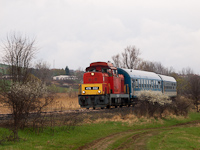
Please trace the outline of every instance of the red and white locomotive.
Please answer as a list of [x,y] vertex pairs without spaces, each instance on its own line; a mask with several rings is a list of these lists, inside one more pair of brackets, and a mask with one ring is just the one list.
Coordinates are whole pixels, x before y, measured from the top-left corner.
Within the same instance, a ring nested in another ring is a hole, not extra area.
[[118,74],[117,70],[118,69],[114,67],[112,63],[100,62],[93,62],[95,63],[91,63],[89,67],[87,67],[83,77],[83,83],[80,87],[80,93],[78,97],[79,101],[79,104],[84,108],[88,108],[93,107],[95,110],[95,107],[99,107],[103,108],[105,107],[109,108],[111,106],[118,106],[129,103],[128,87],[124,85],[124,76],[120,74]]

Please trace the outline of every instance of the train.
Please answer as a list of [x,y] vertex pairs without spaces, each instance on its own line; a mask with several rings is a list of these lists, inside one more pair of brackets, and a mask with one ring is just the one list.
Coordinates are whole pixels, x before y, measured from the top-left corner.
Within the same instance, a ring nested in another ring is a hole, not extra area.
[[88,109],[92,107],[94,109],[98,107],[102,108],[118,107],[134,105],[137,103],[138,99],[137,99],[140,92],[146,90],[150,90],[157,93],[161,93],[170,97],[171,98],[175,98],[177,95],[177,82],[173,77],[159,74],[152,72],[137,70],[132,69],[116,68],[112,63],[108,62],[92,62],[86,69],[83,78],[83,83],[80,85],[79,90],[78,98],[79,104],[82,108],[86,108]]

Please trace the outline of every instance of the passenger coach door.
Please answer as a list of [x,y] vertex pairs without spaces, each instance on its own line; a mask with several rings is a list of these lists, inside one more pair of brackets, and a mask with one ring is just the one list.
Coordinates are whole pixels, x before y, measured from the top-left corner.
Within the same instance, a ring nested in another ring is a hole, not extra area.
[[134,88],[135,82],[133,78],[131,81],[131,92],[133,97],[135,95],[134,90]]

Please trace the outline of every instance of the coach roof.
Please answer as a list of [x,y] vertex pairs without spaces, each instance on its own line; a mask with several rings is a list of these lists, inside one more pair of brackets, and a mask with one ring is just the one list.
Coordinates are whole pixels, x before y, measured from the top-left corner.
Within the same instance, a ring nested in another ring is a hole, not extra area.
[[160,77],[163,81],[176,82],[176,81],[173,77],[169,76],[161,75],[159,74]]
[[125,72],[132,78],[143,78],[157,80],[161,80],[161,79],[156,73],[152,72],[143,71],[139,70],[129,69],[124,69],[118,68],[119,72],[122,73],[120,72]]

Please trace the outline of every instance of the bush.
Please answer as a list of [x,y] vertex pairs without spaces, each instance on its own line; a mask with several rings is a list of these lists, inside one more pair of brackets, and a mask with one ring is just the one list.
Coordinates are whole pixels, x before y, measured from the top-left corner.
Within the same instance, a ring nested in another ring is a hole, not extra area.
[[161,94],[163,93],[159,93],[152,91],[141,91],[141,92],[138,96],[138,102],[135,107],[135,114],[139,117],[143,116],[147,117],[162,118],[162,113],[169,107],[171,103],[172,105],[172,100],[170,100],[168,96]]
[[182,115],[186,117],[188,115],[188,111],[189,112],[192,105],[192,100],[188,99],[184,97],[178,96],[174,102],[173,101],[172,107],[172,111],[174,111],[174,114],[177,115]]
[[166,117],[170,115],[174,115],[178,116],[181,115],[186,117],[191,107],[192,101],[183,97],[179,97],[179,96],[173,101],[167,96],[163,95],[162,93],[158,93],[151,91],[142,91],[138,96],[138,103],[136,104],[134,112],[139,117],[143,116],[148,117],[161,118]]
[[46,85],[39,82],[33,81],[23,83],[17,82],[12,83],[9,89],[4,88],[4,93],[2,93],[3,97],[2,95],[1,101],[2,103],[7,105],[11,107],[13,120],[12,128],[14,139],[18,140],[19,139],[18,134],[18,129],[23,128],[28,124],[28,120],[30,119],[30,114],[33,113],[38,114],[34,117],[39,117],[40,116],[43,109],[53,101],[54,97],[52,92],[48,90],[47,86]]

